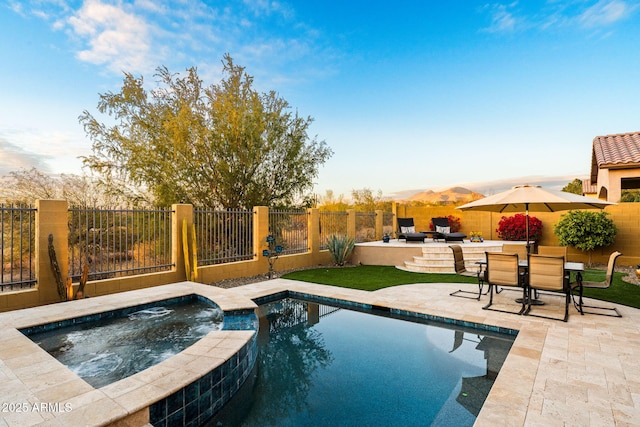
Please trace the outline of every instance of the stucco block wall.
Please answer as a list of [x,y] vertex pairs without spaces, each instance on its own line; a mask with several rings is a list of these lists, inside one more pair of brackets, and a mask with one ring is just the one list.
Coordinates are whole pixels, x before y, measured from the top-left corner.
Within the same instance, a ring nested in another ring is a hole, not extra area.
[[[591,262],[601,264],[607,264],[610,253],[614,251],[620,251],[623,255],[618,260],[619,265],[633,266],[640,264],[640,203],[619,203],[619,204],[607,207],[604,211],[609,214],[617,228],[615,243],[610,246],[595,250],[591,255]],[[400,217],[413,217],[417,229],[428,230],[429,222],[433,217],[452,215],[461,219],[461,231],[467,234],[471,231],[482,231],[484,239],[493,240],[499,240],[497,230],[499,222],[503,216],[511,217],[517,213],[466,212],[455,209],[455,206],[411,206],[398,204],[394,209]],[[530,212],[530,216],[534,216],[542,221],[543,227],[542,237],[538,245],[559,245],[558,239],[553,232],[553,227],[567,211],[559,212]],[[589,254],[569,247],[568,256],[571,261],[582,262],[589,262]]]
[[[63,283],[66,286],[68,274],[68,235],[69,231],[68,204],[62,200],[39,200],[36,205],[35,226],[35,273],[37,281],[34,289],[0,292],[0,312],[31,307],[58,302],[62,300],[59,295],[48,252],[48,234],[54,235],[54,245]],[[89,297],[109,294],[174,283],[186,280],[185,264],[182,237],[182,229],[185,219],[189,227],[193,222],[193,206],[184,204],[172,205],[172,233],[171,262],[173,266],[169,271],[126,276],[87,282],[84,294]],[[262,256],[262,250],[268,247],[266,238],[269,233],[269,209],[265,207],[254,207],[253,240],[254,255],[252,260],[198,267],[198,281],[202,283],[211,283],[228,278],[247,277],[265,274],[270,270],[268,260]],[[319,223],[319,213],[317,209],[310,209],[308,213],[309,249],[305,253],[280,256],[273,267],[275,272],[331,263],[328,250],[320,250]],[[349,216],[349,222],[353,224],[350,237],[355,237],[355,211]],[[73,284],[75,290],[79,283]]]

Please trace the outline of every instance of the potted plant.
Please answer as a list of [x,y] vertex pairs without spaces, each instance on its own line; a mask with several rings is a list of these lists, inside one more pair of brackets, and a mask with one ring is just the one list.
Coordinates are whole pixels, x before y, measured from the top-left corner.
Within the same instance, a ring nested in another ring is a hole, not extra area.
[[482,236],[482,232],[480,231],[470,231],[469,235],[470,237],[470,241],[473,242],[483,242],[484,240]]

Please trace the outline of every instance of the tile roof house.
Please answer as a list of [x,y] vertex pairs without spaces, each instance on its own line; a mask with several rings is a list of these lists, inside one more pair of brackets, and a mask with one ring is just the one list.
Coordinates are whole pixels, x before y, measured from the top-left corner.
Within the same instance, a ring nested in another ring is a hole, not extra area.
[[597,198],[597,185],[591,183],[591,180],[587,178],[582,180],[582,195],[585,196]]
[[640,132],[631,132],[633,133],[615,134],[595,137],[593,141],[592,160],[590,179],[591,183],[596,185],[597,189],[596,193],[598,198],[609,201],[618,202],[621,197],[622,190],[633,189],[640,189]]

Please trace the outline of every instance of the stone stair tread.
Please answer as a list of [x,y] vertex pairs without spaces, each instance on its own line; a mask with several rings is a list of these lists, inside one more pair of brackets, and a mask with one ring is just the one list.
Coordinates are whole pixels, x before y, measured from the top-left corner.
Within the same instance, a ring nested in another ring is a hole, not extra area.
[[[432,273],[455,274],[453,254],[449,246],[438,245],[438,246],[427,245],[422,248],[422,256],[412,256],[413,259],[405,261],[403,266],[395,266],[397,268],[405,271],[427,273]],[[502,243],[478,245],[470,243],[460,245],[463,249],[465,264],[468,270],[474,271],[478,268],[477,263],[484,260],[485,256],[485,252],[499,252],[502,248]]]

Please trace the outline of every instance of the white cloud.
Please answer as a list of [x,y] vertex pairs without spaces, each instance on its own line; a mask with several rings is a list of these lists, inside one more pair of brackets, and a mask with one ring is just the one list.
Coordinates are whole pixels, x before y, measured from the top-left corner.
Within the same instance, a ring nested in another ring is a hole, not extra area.
[[230,53],[236,63],[245,66],[262,84],[271,85],[276,75],[279,81],[302,81],[322,75],[335,68],[333,64],[339,53],[326,45],[322,32],[297,19],[295,11],[287,2],[276,0],[222,0],[214,2],[199,0],[60,0],[9,0],[12,11],[26,17],[36,17],[49,25],[53,30],[66,32],[72,41],[71,48],[79,61],[90,64],[121,77],[123,71],[148,77],[153,74],[156,68],[163,65],[176,72],[195,65],[203,77],[220,75],[222,55]]
[[[589,1],[549,1],[542,7],[529,10],[519,6],[517,2],[506,4],[487,4],[480,9],[489,15],[492,23],[481,31],[497,33],[511,32],[515,30],[530,29],[546,30],[579,26],[585,28],[592,28],[612,25],[631,16],[638,6],[622,0],[599,0],[594,4],[593,0]],[[517,17],[514,11],[517,6],[518,13]]]
[[261,15],[273,15],[271,14],[279,15],[288,20],[293,19],[295,12],[289,7],[284,3],[276,1],[264,0],[244,0],[244,3],[247,8],[253,12],[256,16]]
[[597,27],[609,25],[626,18],[635,8],[628,5],[625,2],[617,0],[600,0],[594,5],[590,7],[583,13],[579,17],[579,22],[586,27]]
[[115,72],[127,71],[135,73],[145,71],[155,64],[150,55],[152,42],[149,25],[140,17],[127,11],[121,6],[117,6],[104,3],[99,0],[87,0],[77,12],[66,21],[74,33],[86,42],[89,48],[78,52],[77,56],[80,60],[100,65],[105,64],[111,70]]
[[12,142],[0,135],[0,176],[6,176],[11,172],[23,169],[30,169],[34,167],[43,172],[49,172],[50,170],[46,163],[48,156],[43,156],[42,154],[31,152]]
[[494,33],[499,32],[503,32],[514,31],[517,21],[513,14],[506,9],[515,5],[517,3],[513,3],[509,5],[496,4],[489,6],[491,13],[491,25],[483,30],[485,31]]
[[82,163],[78,156],[85,156],[91,153],[90,147],[81,134],[67,131],[37,129],[39,128],[0,128],[0,176],[6,176],[8,172],[35,167],[40,171],[46,173],[67,173],[82,174]]

